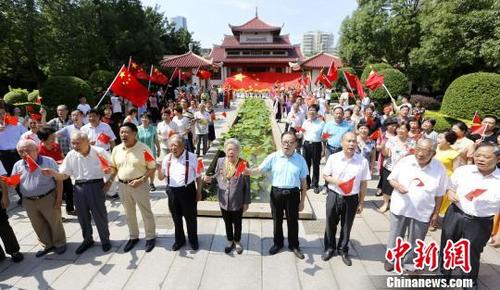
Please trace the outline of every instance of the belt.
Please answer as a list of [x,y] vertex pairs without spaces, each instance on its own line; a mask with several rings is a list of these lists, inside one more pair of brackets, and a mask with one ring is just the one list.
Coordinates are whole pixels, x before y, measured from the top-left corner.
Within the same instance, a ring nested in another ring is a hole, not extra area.
[[75,185],[85,184],[92,183],[102,182],[103,181],[102,177],[101,179],[83,179],[75,180]]
[[41,199],[46,196],[47,196],[52,193],[55,189],[51,189],[51,190],[44,194],[36,196],[29,197],[25,196],[26,199],[31,200],[37,200]]
[[345,199],[346,198],[354,197],[359,195],[359,193],[352,194],[346,195],[340,193],[330,189],[329,187],[327,190],[327,193],[330,192],[333,194],[334,194],[340,197]]
[[458,212],[462,214],[465,217],[469,219],[478,220],[488,221],[493,219],[494,217],[495,216],[480,217],[474,216],[466,213],[462,210],[456,205],[453,202],[452,204]]
[[128,184],[133,181],[137,180],[143,177],[145,177],[143,176],[145,175],[141,176],[137,178],[129,180],[124,180],[118,179],[119,182],[124,184]]
[[17,150],[16,149],[12,149],[10,150],[0,150],[0,152],[10,152],[8,153],[16,152],[17,154]]
[[323,142],[319,141],[315,142],[307,141],[308,140],[304,141],[304,144],[314,144],[319,143],[320,144]]
[[289,194],[296,192],[298,193],[300,191],[298,187],[290,188],[281,188],[272,186],[271,190],[276,192],[282,194],[286,195]]

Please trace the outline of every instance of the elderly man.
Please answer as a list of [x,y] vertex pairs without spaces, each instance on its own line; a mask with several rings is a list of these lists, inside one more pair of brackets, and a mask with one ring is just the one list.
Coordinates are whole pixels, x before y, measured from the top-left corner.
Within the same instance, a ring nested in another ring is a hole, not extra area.
[[[424,240],[430,223],[434,225],[437,223],[443,195],[445,194],[447,183],[447,178],[445,169],[439,161],[433,158],[436,152],[436,144],[429,139],[420,139],[417,143],[414,155],[409,155],[401,159],[396,165],[388,178],[393,190],[390,209],[391,213],[390,230],[388,244],[388,249],[395,248],[397,236],[403,238],[408,230],[408,238],[413,250],[415,248],[417,239]],[[415,271],[413,261],[416,253],[412,250],[405,256],[403,264],[405,269],[411,271]],[[390,261],[385,261],[384,265],[385,271],[392,271],[394,267]]]
[[63,186],[62,181],[56,180],[52,177],[42,175],[40,168],[49,168],[57,170],[58,166],[52,158],[38,155],[38,147],[34,141],[30,140],[23,140],[18,143],[17,148],[19,154],[23,159],[15,163],[12,170],[12,175],[16,174],[20,174],[20,192],[23,199],[23,203],[34,230],[38,237],[44,248],[36,253],[37,258],[43,256],[53,250],[58,254],[63,254],[66,250],[66,237],[62,222],[61,214],[62,192]]
[[[155,159],[145,158],[154,156],[148,146],[138,141],[137,136],[138,129],[136,125],[132,123],[124,123],[120,128],[120,136],[122,143],[117,146],[113,149],[111,157],[112,161],[112,173],[110,179],[111,181],[117,175],[119,183],[119,192],[125,211],[130,234],[130,238],[124,248],[124,253],[129,251],[139,242],[139,231],[136,213],[136,205],[138,205],[143,219],[146,237],[146,243],[145,248],[146,252],[150,252],[155,246],[156,227],[149,197],[149,190],[148,179],[155,171]],[[108,190],[111,184],[107,182],[104,191]],[[92,113],[90,113],[90,118],[92,118]]]
[[158,179],[163,180],[166,176],[166,190],[168,197],[168,205],[174,222],[175,230],[175,242],[172,247],[173,252],[179,250],[185,243],[185,238],[182,218],[184,217],[186,223],[189,241],[192,249],[196,251],[199,247],[197,233],[197,202],[201,200],[201,181],[200,174],[197,169],[197,160],[196,155],[188,151],[184,145],[184,139],[179,135],[174,135],[169,140],[170,154],[166,155],[163,161],[162,166],[158,168]]
[[323,126],[322,134],[328,134],[329,136],[326,143],[326,151],[324,154],[327,161],[328,157],[332,154],[342,151],[341,143],[341,139],[345,132],[353,132],[353,126],[345,120],[343,118],[344,114],[344,110],[341,106],[337,106],[333,108],[333,114],[334,120],[329,121]]
[[312,164],[312,174],[307,174],[307,186],[313,188],[316,194],[320,192],[319,184],[320,168],[320,161],[323,150],[322,139],[322,132],[325,122],[318,118],[318,114],[319,106],[313,103],[308,109],[307,113],[309,118],[303,122],[302,128],[306,131],[304,132],[303,155],[309,170]]
[[283,214],[286,213],[287,220],[289,249],[294,253],[297,258],[303,259],[304,257],[299,248],[298,229],[298,222],[299,212],[303,210],[307,189],[307,183],[306,178],[308,174],[307,163],[301,155],[295,152],[297,144],[297,139],[295,135],[292,131],[286,131],[281,137],[282,149],[267,156],[265,160],[256,169],[247,169],[245,173],[251,175],[266,172],[271,172],[272,176],[272,184],[270,202],[274,226],[273,232],[274,236],[274,245],[268,250],[271,255],[278,253],[283,246],[284,242],[282,223],[283,223]]
[[477,289],[477,280],[479,272],[480,262],[480,255],[490,236],[493,224],[494,215],[500,213],[500,170],[496,166],[500,160],[500,149],[492,143],[484,142],[478,145],[473,155],[474,165],[461,166],[455,170],[450,179],[447,196],[452,203],[445,214],[441,237],[440,266],[442,273],[448,276],[451,274],[451,270],[444,268],[443,259],[443,253],[445,247],[449,241],[456,242],[462,238],[470,241],[470,273],[464,274],[466,278],[473,279],[474,283],[473,289]]
[[88,135],[91,144],[109,151],[115,146],[115,141],[116,137],[112,129],[109,125],[105,123],[100,121],[101,114],[97,109],[92,109],[87,113],[89,123],[83,126],[80,130]]
[[[334,154],[329,157],[324,168],[324,178],[328,183],[328,194],[326,206],[326,226],[324,240],[325,253],[322,255],[322,259],[326,261],[333,257],[337,250],[343,261],[348,266],[352,266],[352,261],[348,255],[350,235],[354,219],[356,213],[361,213],[367,189],[367,181],[371,179],[369,163],[362,155],[356,153],[357,145],[357,139],[355,134],[351,132],[347,132],[342,137],[341,141],[342,151]],[[335,237],[339,220],[341,223],[340,235],[337,245]]]
[[[72,120],[69,118],[68,113],[69,113],[67,105],[60,105],[56,107],[57,117],[52,119],[46,123],[51,127],[57,132],[67,126],[72,124]],[[61,148],[64,154],[67,154],[70,150],[70,141],[69,136],[58,136],[57,141]]]
[[[91,214],[97,228],[101,242],[102,248],[104,252],[110,251],[111,247],[109,236],[108,221],[105,203],[104,182],[104,175],[110,172],[110,167],[106,168],[105,163],[109,163],[109,153],[103,149],[95,146],[91,146],[87,135],[82,132],[74,132],[71,137],[71,144],[73,148],[67,155],[59,169],[60,174],[51,169],[44,169],[43,173],[50,176],[54,176],[58,180],[63,180],[71,177],[74,181],[74,198],[75,204],[78,209],[77,214],[84,240],[74,253],[81,254],[94,244],[92,231]],[[112,182],[110,179],[107,184]]]

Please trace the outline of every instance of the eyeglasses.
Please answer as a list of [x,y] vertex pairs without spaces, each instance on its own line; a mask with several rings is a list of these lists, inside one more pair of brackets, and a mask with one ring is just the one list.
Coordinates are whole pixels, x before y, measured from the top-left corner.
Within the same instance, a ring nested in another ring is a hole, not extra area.
[[286,145],[290,146],[295,144],[297,142],[295,141],[282,141],[283,146],[284,145]]

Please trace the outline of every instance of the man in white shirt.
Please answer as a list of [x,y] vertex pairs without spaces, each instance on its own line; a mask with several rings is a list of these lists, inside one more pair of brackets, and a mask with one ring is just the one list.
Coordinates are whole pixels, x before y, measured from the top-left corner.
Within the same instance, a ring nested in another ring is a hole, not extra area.
[[[333,257],[337,249],[342,258],[343,262],[348,266],[352,266],[352,261],[348,255],[350,234],[356,212],[361,214],[367,189],[367,182],[371,177],[368,160],[356,152],[357,144],[357,139],[355,134],[351,132],[347,132],[342,137],[341,143],[342,147],[342,151],[331,155],[328,159],[323,171],[325,181],[328,182],[326,210],[327,216],[324,243],[325,252],[322,256],[322,260],[326,261]],[[341,227],[339,240],[337,245],[335,237],[339,220],[341,223]]]
[[[323,150],[322,139],[322,133],[325,122],[318,118],[318,113],[319,105],[313,104],[308,109],[308,119],[303,123],[302,128],[305,130],[303,134],[303,155],[308,167],[309,172],[307,179],[308,188],[312,188],[316,194],[320,192],[319,184],[320,168],[320,162]],[[311,172],[311,165],[312,167],[312,175]]]
[[80,129],[84,126],[83,121],[83,115],[81,111],[79,110],[74,110],[71,114],[71,119],[73,123],[72,125],[69,125],[61,129],[56,132],[56,136],[59,138],[65,138],[70,139],[72,135],[76,132],[80,131]]
[[192,249],[197,250],[199,246],[197,232],[197,202],[201,200],[201,182],[200,173],[197,169],[197,159],[195,155],[185,149],[184,140],[180,135],[174,135],[169,139],[170,153],[163,160],[161,167],[157,167],[159,180],[167,179],[166,184],[169,208],[174,222],[175,230],[175,242],[172,247],[172,251],[177,251],[184,245],[186,241],[183,228],[183,216],[186,222],[189,241]]
[[[94,244],[92,232],[92,226],[91,215],[98,231],[103,251],[106,252],[111,249],[111,244],[109,238],[109,233],[107,212],[105,204],[104,181],[105,174],[109,174],[111,170],[109,169],[110,160],[109,153],[97,146],[91,146],[87,135],[82,132],[74,132],[71,137],[71,144],[73,148],[67,155],[59,169],[59,173],[52,169],[42,169],[43,174],[52,176],[59,180],[63,180],[71,177],[74,181],[74,200],[77,211],[78,220],[81,227],[84,240],[76,250],[75,253],[80,254],[84,252]],[[102,163],[107,163],[108,167],[106,168]],[[107,183],[112,183],[110,179]]]
[[452,203],[445,214],[441,238],[440,260],[439,264],[442,273],[446,276],[451,275],[451,270],[444,269],[443,264],[443,255],[444,249],[448,241],[456,242],[462,238],[470,241],[470,261],[471,271],[464,274],[465,278],[473,279],[474,283],[473,289],[477,289],[477,280],[479,272],[480,262],[480,255],[490,236],[492,230],[494,215],[500,213],[500,170],[496,167],[500,159],[500,150],[498,146],[488,142],[484,142],[479,144],[473,155],[474,165],[468,165],[462,166],[456,169],[450,179],[447,196]]
[[189,148],[190,144],[188,137],[188,132],[190,131],[191,125],[190,120],[186,117],[183,116],[183,110],[180,106],[175,109],[175,115],[172,120],[172,122],[176,125],[177,129],[176,133],[183,138],[186,147],[190,152]]
[[161,153],[159,157],[162,161],[169,151],[168,144],[168,139],[174,134],[178,131],[177,125],[170,118],[171,113],[170,109],[164,109],[161,116],[162,120],[157,126],[157,130],[158,140],[160,141],[160,145]]
[[[404,238],[408,229],[409,242],[414,250],[417,246],[417,239],[424,240],[430,223],[434,226],[438,220],[442,198],[445,193],[447,184],[447,178],[445,169],[439,161],[433,158],[436,152],[436,145],[430,139],[420,139],[416,146],[414,155],[410,155],[403,158],[397,163],[388,178],[389,182],[394,189],[392,193],[390,210],[391,212],[391,222],[388,243],[388,250],[395,247],[397,237]],[[412,250],[405,256],[403,264],[405,269],[412,271],[416,270],[413,261],[416,253]],[[385,261],[384,265],[385,271],[391,271],[395,268],[390,261]]]
[[112,114],[114,123],[119,123],[123,118],[122,99],[119,97],[114,95],[111,97],[111,101],[113,116]]
[[81,128],[81,131],[87,134],[91,145],[100,147],[106,150],[106,151],[110,151],[115,145],[115,141],[116,137],[112,129],[109,125],[105,123],[100,121],[101,113],[97,110],[93,109],[88,112],[89,123],[85,125]]
[[91,110],[92,109],[88,103],[87,104],[86,97],[84,96],[80,96],[79,100],[80,102],[78,106],[77,105],[77,109],[81,111],[83,115],[84,116],[83,121],[85,124],[88,123],[88,114]]

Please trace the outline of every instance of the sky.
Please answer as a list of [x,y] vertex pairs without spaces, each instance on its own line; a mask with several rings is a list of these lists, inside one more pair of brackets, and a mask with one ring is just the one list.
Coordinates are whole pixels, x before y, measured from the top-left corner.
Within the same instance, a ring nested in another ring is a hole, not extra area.
[[269,24],[276,26],[283,26],[281,34],[290,34],[291,43],[296,44],[301,42],[302,34],[308,31],[317,30],[334,33],[335,46],[337,44],[341,22],[355,10],[357,6],[356,0],[266,0],[162,0],[141,0],[144,6],[153,6],[158,5],[166,17],[183,16],[187,19],[188,30],[193,33],[194,39],[200,41],[203,48],[212,48],[213,44],[221,44],[224,34],[232,35],[228,24],[241,25],[254,17],[257,6],[259,18]]

